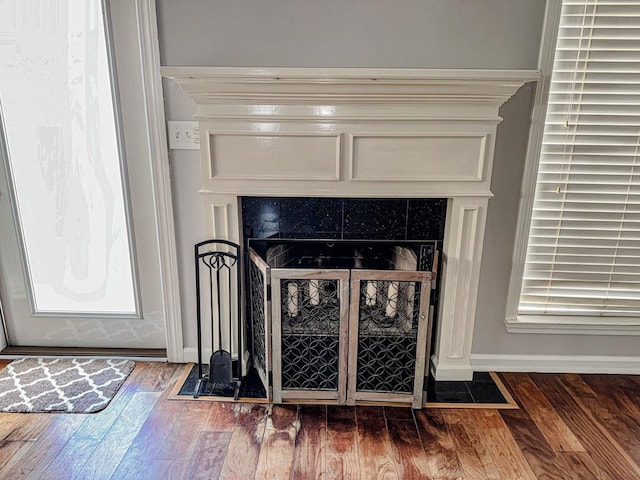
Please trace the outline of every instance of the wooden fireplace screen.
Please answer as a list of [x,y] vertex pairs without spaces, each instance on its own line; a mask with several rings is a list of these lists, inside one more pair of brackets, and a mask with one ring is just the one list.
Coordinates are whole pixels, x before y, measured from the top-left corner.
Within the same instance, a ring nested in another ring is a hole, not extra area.
[[350,268],[309,268],[308,262],[288,253],[285,247],[279,246],[271,249],[264,257],[250,248],[249,276],[251,344],[252,362],[265,387],[269,400],[276,402],[314,400],[342,405],[371,402],[408,403],[414,408],[422,408],[431,339],[432,313],[430,302],[437,266],[437,254],[429,262],[432,271],[418,271],[418,256],[409,248],[398,246],[391,248],[392,255],[385,269],[363,269],[357,258]]

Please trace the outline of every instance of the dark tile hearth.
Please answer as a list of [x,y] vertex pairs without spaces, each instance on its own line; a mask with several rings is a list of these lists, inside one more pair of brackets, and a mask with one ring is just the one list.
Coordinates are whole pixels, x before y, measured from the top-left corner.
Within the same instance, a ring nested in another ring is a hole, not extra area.
[[427,402],[446,403],[475,403],[474,399],[466,385],[466,382],[460,381],[441,381],[437,382],[431,382],[427,390]]
[[[508,400],[503,396],[490,374],[486,372],[475,372],[472,381],[434,381],[429,378],[427,392],[427,402],[432,403],[477,404],[509,404]],[[251,368],[248,374],[242,381],[239,397],[243,399],[265,399],[265,391],[255,369]],[[178,396],[192,397],[197,380],[197,369],[194,365],[179,392]],[[200,393],[200,397],[223,397],[231,399],[234,394],[233,390],[225,391],[214,391],[210,385],[205,385]],[[207,370],[206,364],[203,370]]]
[[[265,391],[260,379],[255,369],[251,368],[246,376],[242,380],[239,393],[239,398],[258,399],[265,398]],[[187,396],[192,397],[195,389],[198,378],[198,370],[196,365],[194,364],[188,376],[181,387],[178,393],[179,396]],[[200,397],[226,397],[233,399],[234,393],[234,389],[220,390],[214,390],[210,384],[204,384],[201,388]],[[208,365],[203,365],[203,370],[205,373],[208,369]]]
[[472,381],[435,381],[429,377],[427,392],[427,401],[435,403],[455,403],[492,404],[502,404],[509,405],[508,401],[503,395],[491,376],[488,372],[475,372]]

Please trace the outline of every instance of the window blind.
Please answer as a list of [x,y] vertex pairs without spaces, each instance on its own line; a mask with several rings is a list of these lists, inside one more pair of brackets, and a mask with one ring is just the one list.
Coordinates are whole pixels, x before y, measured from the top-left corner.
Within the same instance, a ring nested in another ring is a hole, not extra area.
[[640,0],[565,0],[563,4],[548,103],[519,310],[519,314],[532,314],[608,316],[640,316]]

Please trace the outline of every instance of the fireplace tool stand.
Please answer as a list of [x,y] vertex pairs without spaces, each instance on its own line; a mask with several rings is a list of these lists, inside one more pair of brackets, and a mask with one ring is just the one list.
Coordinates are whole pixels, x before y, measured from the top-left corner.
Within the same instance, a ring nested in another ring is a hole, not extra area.
[[[225,240],[208,240],[195,244],[195,267],[197,314],[198,379],[192,397],[197,398],[202,391],[203,385],[210,385],[213,391],[223,393],[233,391],[234,399],[237,400],[241,383],[241,367],[240,363],[241,341],[241,305],[240,301],[241,283],[241,258],[239,245]],[[202,343],[203,337],[203,305],[206,301],[211,335],[211,346],[212,354],[209,360],[208,371],[204,371],[202,359],[203,353]],[[238,359],[235,370],[233,367],[232,348],[234,341],[233,327],[234,315],[237,321],[236,350]],[[228,326],[228,351],[224,348],[222,324],[226,321]],[[201,275],[201,270],[207,274],[204,280]]]

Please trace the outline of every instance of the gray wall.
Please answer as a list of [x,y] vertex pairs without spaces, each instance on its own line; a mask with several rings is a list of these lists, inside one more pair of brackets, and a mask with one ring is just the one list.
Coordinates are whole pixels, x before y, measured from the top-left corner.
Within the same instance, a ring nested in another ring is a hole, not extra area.
[[[264,66],[536,69],[545,4],[543,0],[157,0],[162,65],[183,66]],[[498,130],[492,187],[495,197],[490,201],[473,351],[477,353],[604,354],[615,355],[636,354],[637,341],[631,338],[554,335],[508,334],[503,323],[516,224],[519,194],[534,88],[528,84],[501,108],[503,120]],[[183,319],[187,346],[195,347],[195,317],[192,263],[192,245],[206,236],[203,203],[197,192],[200,185],[199,157],[196,151],[171,151],[173,191],[181,276]],[[195,106],[174,83],[164,80],[167,118],[173,120],[190,120]]]
[[158,0],[161,58],[164,65],[235,66],[375,67],[452,68],[500,68],[519,69],[536,68],[544,7],[544,0],[179,0]]

